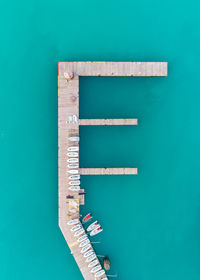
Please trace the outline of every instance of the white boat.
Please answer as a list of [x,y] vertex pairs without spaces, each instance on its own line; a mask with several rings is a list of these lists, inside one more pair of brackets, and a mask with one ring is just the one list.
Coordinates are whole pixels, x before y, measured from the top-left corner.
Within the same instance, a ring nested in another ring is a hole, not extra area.
[[77,181],[70,181],[69,184],[70,185],[72,186],[73,184],[75,186],[76,184],[76,186],[79,185],[80,185],[80,180],[75,180]]
[[80,179],[80,175],[71,175],[70,177],[69,175],[69,180],[76,180]]
[[90,263],[89,263],[88,267],[90,268],[93,267],[99,263],[99,261],[97,259],[95,260]]
[[72,191],[80,191],[80,186],[74,185],[72,187],[71,185],[68,189]]
[[96,254],[91,254],[86,260],[85,262],[87,263],[92,261],[97,258]]
[[70,174],[78,174],[79,171],[77,170],[68,170],[67,172]]
[[103,279],[100,280],[108,280],[108,278],[106,277],[103,278]]
[[67,153],[68,158],[69,157],[74,157],[72,158],[77,157],[78,157],[79,153],[78,155],[78,152],[71,152]]
[[84,254],[84,258],[88,257],[94,253],[94,251],[95,250],[91,249],[89,251]]
[[[99,271],[95,274],[95,278],[99,277],[105,274],[105,271],[103,269]],[[106,278],[108,277],[104,278],[102,279],[108,279]]]
[[67,222],[67,225],[74,225],[78,223],[79,223],[79,219],[72,219],[74,220],[69,220],[71,221]]
[[86,234],[78,238],[78,240],[77,240],[79,243],[85,240],[86,239],[88,239],[88,235]]
[[79,166],[79,164],[75,163],[70,163],[69,165],[68,163],[68,168],[72,168],[72,169],[80,167]]
[[83,247],[90,243],[89,239],[85,239],[87,240],[82,241],[79,246],[79,247]]
[[72,230],[70,231],[74,232],[81,229],[82,227],[82,225],[80,224],[76,225],[70,229]]
[[69,152],[74,152],[79,151],[79,146],[72,146],[67,149]]
[[91,231],[97,227],[98,225],[98,221],[96,221],[94,222],[88,226],[87,231]]
[[98,271],[102,269],[101,265],[98,265],[93,268],[92,269],[90,272],[92,273],[96,273]]
[[70,158],[66,161],[69,163],[78,163],[79,159],[78,161],[78,158]]
[[98,234],[103,231],[103,230],[100,226],[96,228],[90,232],[90,236],[93,236]]
[[71,136],[73,137],[69,137],[68,140],[72,142],[79,142],[80,138],[77,136]]
[[85,253],[87,251],[92,247],[91,244],[88,244],[81,249],[81,253]]
[[85,232],[84,229],[81,228],[81,229],[75,232],[74,237],[76,237],[84,233]]

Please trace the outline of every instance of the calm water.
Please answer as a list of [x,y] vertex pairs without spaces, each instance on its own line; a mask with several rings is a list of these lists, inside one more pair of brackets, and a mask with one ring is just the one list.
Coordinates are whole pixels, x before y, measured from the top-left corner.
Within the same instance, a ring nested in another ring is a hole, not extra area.
[[199,1],[99,1],[24,1],[18,2],[13,0],[1,3],[0,88],[0,136],[1,162],[0,183],[1,187],[0,220],[0,280],[28,280],[83,279],[58,227],[57,210],[57,76],[57,61],[63,60],[169,61],[169,76],[165,78],[80,78],[80,114],[82,118],[125,117],[139,117],[139,127],[89,127],[81,128],[80,161],[82,167],[123,166],[139,167],[139,176],[127,176],[83,177],[82,184],[87,191],[86,204],[82,209],[83,214],[91,210],[105,230],[93,240],[102,242],[95,246],[98,253],[109,255],[112,263],[112,274],[118,273],[118,280],[195,280],[200,279],[200,169],[200,123],[199,50],[200,42]]

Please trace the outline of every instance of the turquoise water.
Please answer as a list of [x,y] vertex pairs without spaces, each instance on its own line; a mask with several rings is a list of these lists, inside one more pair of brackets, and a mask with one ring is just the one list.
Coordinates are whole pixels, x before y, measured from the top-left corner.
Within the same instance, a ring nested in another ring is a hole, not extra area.
[[57,61],[63,60],[158,61],[169,61],[169,76],[165,78],[80,78],[80,114],[81,118],[112,117],[139,117],[139,127],[81,127],[80,162],[82,167],[103,166],[135,166],[139,168],[139,176],[128,176],[82,177],[82,184],[87,191],[86,204],[82,209],[82,214],[91,211],[98,218],[105,231],[93,240],[102,242],[94,245],[98,253],[109,255],[112,265],[111,274],[118,273],[118,280],[174,280],[181,279],[200,280],[200,222],[200,180],[199,169],[200,147],[200,129],[199,48],[200,42],[199,1],[191,1],[95,1],[26,1],[17,2],[12,0],[1,4],[0,83],[1,100],[0,105],[1,172],[0,179],[1,188],[0,219],[0,279],[5,280],[83,279],[58,227],[57,210],[57,176]]

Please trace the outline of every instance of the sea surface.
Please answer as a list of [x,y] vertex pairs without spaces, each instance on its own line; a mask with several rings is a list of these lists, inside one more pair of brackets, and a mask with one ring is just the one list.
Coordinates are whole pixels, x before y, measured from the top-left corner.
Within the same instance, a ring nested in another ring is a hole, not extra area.
[[89,176],[81,178],[81,183],[87,192],[85,205],[81,209],[82,215],[91,212],[102,225],[104,231],[92,239],[98,254],[110,256],[111,264],[110,276],[117,274],[119,280],[200,280],[200,79],[200,38],[199,1],[161,0],[123,1],[65,1],[61,0],[55,1],[16,1],[12,0],[1,2],[0,15],[1,42],[0,47],[0,208],[0,280],[44,280],[67,279],[80,280],[82,276],[58,227],[58,184],[57,67],[58,61],[167,61],[169,65],[169,77],[136,78],[80,77],[80,118],[138,118],[139,122],[138,126],[114,127],[80,127],[80,167],[138,167],[139,172],[138,176]]

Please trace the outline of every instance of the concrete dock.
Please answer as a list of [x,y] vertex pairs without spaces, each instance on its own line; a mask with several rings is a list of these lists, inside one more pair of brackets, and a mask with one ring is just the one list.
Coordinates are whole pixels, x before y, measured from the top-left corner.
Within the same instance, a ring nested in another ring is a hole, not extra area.
[[[105,278],[105,274],[98,278],[94,277],[85,261],[85,259],[81,253],[77,238],[71,230],[71,227],[67,224],[71,219],[80,218],[79,205],[84,204],[84,195],[82,194],[85,190],[75,191],[69,190],[69,182],[72,182],[69,178],[71,170],[67,161],[69,159],[68,152],[68,148],[72,146],[79,146],[79,142],[71,142],[68,137],[79,136],[79,125],[138,125],[138,119],[100,119],[79,119],[79,76],[150,76],[167,76],[167,62],[59,62],[58,67],[58,145],[59,147],[58,152],[59,208],[59,226],[81,272],[84,279],[89,280],[97,279],[98,280]],[[123,174],[136,175],[138,171],[137,168],[126,167],[128,168],[80,168],[78,164],[78,167],[73,169],[80,175],[114,175]],[[72,206],[77,203],[77,207]],[[83,231],[82,235],[86,233]]]

